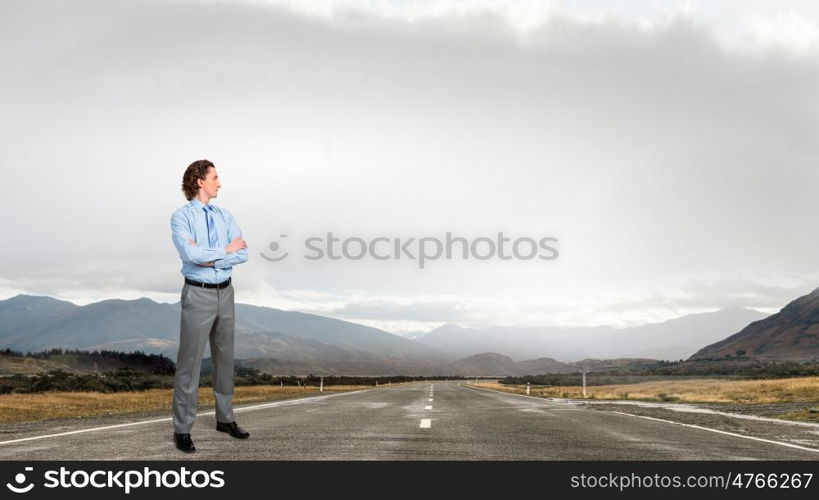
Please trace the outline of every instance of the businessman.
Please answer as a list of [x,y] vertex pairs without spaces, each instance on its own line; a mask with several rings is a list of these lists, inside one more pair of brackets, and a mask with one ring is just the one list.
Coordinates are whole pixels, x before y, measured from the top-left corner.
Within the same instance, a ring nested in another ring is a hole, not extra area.
[[247,439],[250,435],[235,423],[232,404],[234,364],[234,292],[231,280],[232,267],[247,261],[247,245],[232,215],[225,209],[211,204],[221,186],[215,166],[209,160],[198,160],[189,165],[183,176],[182,189],[189,203],[175,211],[171,218],[172,239],[182,261],[181,271],[185,279],[181,294],[181,313],[180,336],[174,387],[173,408],[174,442],[179,450],[190,453],[196,451],[190,432],[196,416],[200,370],[205,343],[209,340],[213,367],[213,388],[216,405],[217,430],[240,439]]

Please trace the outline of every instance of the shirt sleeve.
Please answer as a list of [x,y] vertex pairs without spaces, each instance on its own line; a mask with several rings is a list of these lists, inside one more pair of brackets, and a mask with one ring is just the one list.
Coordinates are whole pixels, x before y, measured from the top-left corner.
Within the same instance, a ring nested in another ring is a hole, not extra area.
[[177,212],[172,215],[171,219],[172,239],[182,261],[198,264],[202,264],[224,258],[227,254],[224,248],[214,248],[198,246],[190,242],[193,238],[186,218],[182,212]]
[[[224,257],[214,261],[214,267],[218,269],[228,269],[236,265],[247,262],[248,258],[247,248],[228,254]],[[231,213],[229,211],[224,211],[227,228],[228,240],[231,243],[235,238],[243,236]]]

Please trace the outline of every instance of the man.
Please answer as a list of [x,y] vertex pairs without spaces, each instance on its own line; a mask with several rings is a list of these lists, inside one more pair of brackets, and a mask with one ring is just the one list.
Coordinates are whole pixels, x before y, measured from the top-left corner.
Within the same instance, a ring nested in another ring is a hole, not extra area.
[[209,340],[213,365],[213,387],[216,404],[217,431],[226,432],[235,438],[245,439],[250,435],[235,423],[232,404],[234,361],[234,292],[231,280],[232,266],[247,262],[247,245],[236,223],[229,211],[209,204],[221,187],[215,167],[209,160],[199,160],[189,165],[183,176],[182,189],[189,203],[174,212],[171,218],[172,239],[182,261],[181,271],[186,280],[181,295],[181,314],[180,337],[174,388],[173,405],[174,440],[178,449],[189,453],[195,451],[190,432],[196,416],[200,370],[205,343]]

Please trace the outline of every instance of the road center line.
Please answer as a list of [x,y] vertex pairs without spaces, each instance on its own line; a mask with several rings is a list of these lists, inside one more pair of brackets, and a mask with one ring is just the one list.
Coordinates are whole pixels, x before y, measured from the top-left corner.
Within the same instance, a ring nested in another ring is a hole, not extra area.
[[432,406],[431,405],[427,405],[426,407],[425,405],[425,410],[431,410],[432,408]]
[[422,419],[420,423],[420,428],[430,428],[431,426],[431,419]]

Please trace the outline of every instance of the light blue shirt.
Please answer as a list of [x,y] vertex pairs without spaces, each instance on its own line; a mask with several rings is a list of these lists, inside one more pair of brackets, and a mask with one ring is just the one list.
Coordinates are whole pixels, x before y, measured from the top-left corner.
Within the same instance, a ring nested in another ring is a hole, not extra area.
[[[206,215],[203,203],[195,198],[187,204],[175,211],[171,217],[172,239],[182,261],[181,273],[187,278],[206,283],[220,283],[231,277],[232,266],[246,262],[248,258],[247,249],[227,254],[225,248],[233,239],[243,236],[232,215],[226,210],[211,204],[214,223],[218,241],[218,247],[209,247],[209,242]],[[214,262],[214,267],[204,267],[196,264]],[[196,244],[191,244],[189,240],[193,240]]]

